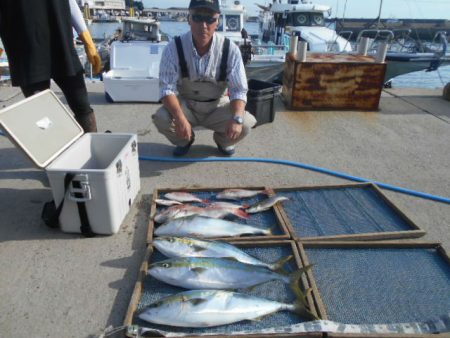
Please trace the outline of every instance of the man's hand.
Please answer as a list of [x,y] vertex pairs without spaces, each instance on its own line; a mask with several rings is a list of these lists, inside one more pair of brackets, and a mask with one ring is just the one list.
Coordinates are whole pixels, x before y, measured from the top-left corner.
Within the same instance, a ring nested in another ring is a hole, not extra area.
[[[226,132],[228,138],[232,140],[235,140],[239,138],[242,132],[243,127],[242,124],[238,123],[233,119],[230,119],[230,120],[227,125]],[[232,111],[234,116],[236,117],[238,116],[243,117],[245,113],[244,112],[246,104],[247,103],[241,100],[237,99],[230,102]]]
[[191,140],[192,134],[192,127],[190,123],[186,117],[181,107],[180,103],[178,99],[175,95],[169,95],[162,98],[162,102],[165,108],[168,110],[172,117],[175,129],[175,132],[178,137],[188,140]]
[[187,141],[191,140],[192,134],[192,127],[188,120],[183,116],[183,117],[178,119],[174,119],[175,131],[177,136],[184,139],[189,140]]
[[242,125],[237,123],[233,120],[232,119],[228,122],[226,130],[227,136],[227,137],[232,140],[235,140],[241,135],[242,131]]

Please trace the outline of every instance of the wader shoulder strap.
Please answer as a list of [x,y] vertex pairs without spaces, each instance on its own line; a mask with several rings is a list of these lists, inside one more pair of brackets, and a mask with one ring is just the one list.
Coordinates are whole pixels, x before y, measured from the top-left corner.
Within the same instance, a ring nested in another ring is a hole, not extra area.
[[186,61],[183,50],[183,49],[180,36],[176,36],[175,39],[176,46],[178,55],[180,68],[181,68],[182,78],[186,78],[190,76],[189,75]]
[[223,46],[221,63],[220,68],[220,73],[218,79],[218,81],[225,81],[226,79],[227,73],[227,69],[228,57],[230,46],[230,39],[226,38],[225,39]]

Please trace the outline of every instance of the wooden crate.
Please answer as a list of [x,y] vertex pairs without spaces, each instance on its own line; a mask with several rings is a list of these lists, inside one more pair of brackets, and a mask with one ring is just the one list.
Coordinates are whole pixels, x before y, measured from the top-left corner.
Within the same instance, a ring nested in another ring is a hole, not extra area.
[[[345,318],[350,313],[357,313],[363,317],[390,316],[386,313],[396,313],[412,307],[411,312],[431,314],[434,319],[442,315],[449,315],[450,308],[439,314],[433,313],[433,309],[427,306],[421,309],[408,303],[413,302],[423,302],[423,298],[429,298],[433,305],[440,302],[445,304],[435,305],[445,308],[449,298],[450,280],[450,260],[448,255],[439,243],[388,241],[358,242],[332,242],[328,241],[316,242],[297,242],[303,265],[313,264],[313,269],[307,273],[308,282],[313,289],[313,298],[320,317],[326,320],[342,322],[339,313]],[[440,334],[408,333],[378,333],[373,329],[366,328],[366,333],[328,333],[327,336],[337,338],[362,337],[432,337],[449,336],[447,331]],[[365,279],[358,280],[361,272],[351,265],[351,274],[347,276],[345,267],[349,260],[343,250],[360,250],[353,253],[354,257],[362,260],[355,265],[366,271],[368,282],[358,288],[354,283],[355,279],[361,282]],[[367,257],[374,257],[381,252],[388,260],[385,273],[380,273],[378,267],[373,268],[369,263],[360,258],[362,250],[368,253]],[[319,256],[310,251],[315,249],[331,251],[325,255]],[[393,262],[400,256],[405,256],[404,267]],[[421,294],[407,291],[413,290],[415,284],[419,284],[418,288],[423,289]],[[414,321],[431,325],[430,317]],[[407,321],[400,321],[395,323],[404,323],[402,329],[412,329]],[[364,310],[360,308],[362,302],[368,305],[371,310]],[[425,272],[425,278],[418,278],[413,274]],[[329,264],[329,270],[322,265],[322,271],[317,270],[321,264]],[[386,284],[391,286],[377,285],[380,281],[387,280]],[[373,292],[372,284],[379,288],[379,292]],[[425,284],[430,281],[436,283],[427,288]],[[325,304],[331,304],[334,309],[330,311]],[[403,295],[398,296],[405,288],[407,296]],[[430,269],[423,263],[424,261],[429,263]],[[376,324],[384,324],[377,318]],[[374,302],[373,296],[377,296],[378,301]],[[354,321],[355,325],[365,325]],[[423,254],[425,258],[416,259]],[[396,302],[390,299],[394,295]],[[335,256],[332,260],[325,258]],[[339,306],[343,307],[339,310],[335,310]],[[335,257],[337,264],[333,264]],[[373,269],[369,274],[368,269]],[[390,307],[388,312],[385,307]],[[449,325],[447,318],[446,327]],[[447,289],[442,292],[443,287]],[[375,323],[366,323],[370,325]]]
[[[274,188],[275,193],[290,197],[291,201],[286,201],[279,206],[281,216],[292,237],[297,240],[306,241],[341,240],[375,240],[386,239],[415,238],[423,236],[425,233],[385,196],[377,186],[371,183],[358,183],[354,184],[319,186],[310,186],[283,188]],[[299,195],[295,202],[289,194],[295,194],[295,192],[302,193],[316,194],[320,200],[315,200],[314,205]],[[338,192],[340,197],[327,196],[327,191]],[[382,211],[386,211],[387,215],[384,220]],[[348,195],[349,203],[344,203]],[[376,222],[386,222],[380,225]],[[356,192],[362,197],[355,196]],[[323,234],[318,233],[323,230]]]
[[[215,239],[221,239],[242,241],[251,240],[273,240],[290,239],[290,234],[282,218],[279,203],[270,210],[264,212],[265,214],[260,213],[256,214],[252,214],[248,220],[236,219],[233,221],[251,224],[257,226],[262,224],[255,223],[255,218],[258,218],[258,222],[260,222],[260,218],[266,216],[274,219],[274,223],[265,225],[274,230],[275,234],[267,236],[267,235],[246,236],[227,238],[212,238]],[[153,239],[153,234],[154,230],[157,225],[153,220],[153,218],[158,210],[155,200],[167,192],[180,191],[196,194],[201,193],[208,193],[215,194],[225,189],[238,188],[242,189],[261,190],[267,189],[264,187],[216,187],[212,188],[181,188],[159,189],[155,189],[153,193],[147,238],[147,244],[151,243]],[[264,199],[266,195],[259,195],[255,198],[249,199],[244,199],[239,202],[233,202],[237,204],[253,203],[255,201]]]
[[[130,300],[126,316],[124,322],[124,327],[129,327],[135,325],[143,324],[143,322],[136,317],[136,313],[141,305],[144,293],[153,291],[147,289],[151,284],[153,277],[147,276],[148,266],[154,261],[152,257],[156,255],[163,256],[155,250],[153,246],[148,246],[147,251],[139,272],[137,281],[135,285],[133,293]],[[290,240],[284,240],[280,241],[252,241],[250,242],[236,241],[230,243],[242,249],[266,249],[275,250],[279,249],[288,252],[293,255],[293,259],[288,264],[298,268],[302,267],[302,261],[296,243]],[[274,334],[252,334],[238,335],[244,337],[322,337],[322,333],[318,332],[296,333],[289,333],[288,331]],[[318,317],[318,312],[315,306],[316,302],[313,298],[312,293],[307,293],[307,302],[311,312]],[[303,276],[301,283],[301,288],[305,290],[311,287],[309,283],[310,278]],[[270,290],[275,293],[279,293],[281,297],[286,296],[281,288],[277,287],[271,287]],[[219,333],[212,335],[208,335],[208,337],[221,337],[230,336],[225,333]],[[188,337],[202,337],[197,335],[191,335]],[[179,293],[184,290],[180,288],[177,288]],[[147,327],[151,328],[153,324],[149,323]],[[267,283],[273,286],[272,282]],[[284,325],[280,322],[279,326]],[[148,337],[153,336],[149,333]],[[246,291],[238,291],[246,293]]]
[[287,55],[285,63],[282,94],[288,109],[301,110],[334,110],[338,109],[369,110],[377,110],[378,108],[386,70],[386,63],[377,63],[372,56],[341,54],[308,53],[307,57],[305,62],[300,62]]

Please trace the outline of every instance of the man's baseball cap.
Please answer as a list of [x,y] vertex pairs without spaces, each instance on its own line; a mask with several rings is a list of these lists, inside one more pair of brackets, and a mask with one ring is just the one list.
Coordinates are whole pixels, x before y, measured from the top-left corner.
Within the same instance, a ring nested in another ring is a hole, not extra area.
[[189,5],[189,9],[205,8],[213,11],[217,13],[220,13],[219,0],[191,0]]

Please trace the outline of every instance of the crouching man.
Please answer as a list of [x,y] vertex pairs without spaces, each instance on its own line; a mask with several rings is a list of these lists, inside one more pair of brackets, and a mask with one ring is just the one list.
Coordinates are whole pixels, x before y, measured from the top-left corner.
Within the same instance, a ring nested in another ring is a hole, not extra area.
[[163,105],[153,116],[153,121],[160,133],[164,134],[175,147],[173,156],[183,156],[188,152],[195,139],[193,127],[201,126],[214,131],[214,140],[220,153],[226,156],[232,156],[235,151],[235,145],[247,135],[256,123],[256,119],[249,113],[245,111],[246,97],[248,86],[244,67],[239,48],[229,40],[217,34],[216,30],[218,26],[220,10],[218,0],[191,0],[189,6],[189,19],[190,31],[170,42],[164,50],[160,66],[160,80],[161,98]]

